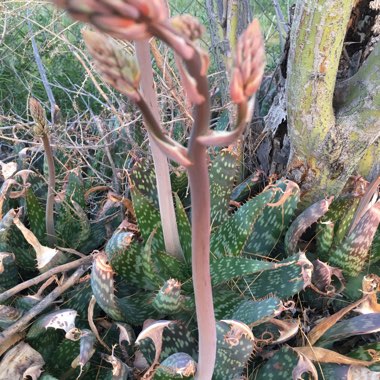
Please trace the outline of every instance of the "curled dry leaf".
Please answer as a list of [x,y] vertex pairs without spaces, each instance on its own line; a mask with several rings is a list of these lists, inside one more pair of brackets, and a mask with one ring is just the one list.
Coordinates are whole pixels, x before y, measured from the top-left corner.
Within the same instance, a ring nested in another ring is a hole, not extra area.
[[331,350],[319,347],[298,347],[293,349],[299,354],[303,355],[309,359],[321,363],[330,363],[352,365],[369,366],[375,363],[377,360],[367,361],[356,359],[342,355]]
[[279,338],[272,342],[270,343],[273,344],[278,344],[283,343],[294,337],[298,332],[300,326],[298,321],[296,320],[292,320],[286,321],[278,319],[273,318],[268,321],[270,323],[278,327],[280,335]]
[[44,246],[40,243],[35,235],[28,229],[23,224],[18,217],[14,218],[14,223],[17,227],[22,233],[25,239],[34,249],[36,253],[37,261],[37,267],[42,273],[50,269],[52,265],[57,265],[61,264],[65,261],[63,253],[55,249]]
[[143,339],[149,338],[152,340],[155,347],[155,357],[150,367],[147,371],[143,378],[146,379],[151,379],[153,375],[153,371],[155,367],[159,364],[159,358],[161,354],[162,349],[162,345],[163,333],[164,329],[170,325],[171,321],[158,321],[152,323],[141,332],[137,338],[135,343],[138,345]]
[[1,275],[4,271],[4,262],[5,262],[10,259],[13,261],[15,260],[15,255],[12,253],[4,252],[0,252],[0,273]]
[[0,161],[1,171],[2,169],[2,175],[4,178],[6,180],[13,176],[13,174],[15,174],[17,170],[17,163],[15,162],[3,163],[5,162]]
[[[340,293],[344,290],[345,286],[345,281],[343,275],[342,270],[338,268],[330,266],[326,263],[316,259],[313,263],[314,272],[313,270],[312,282],[321,292],[325,292],[330,295],[336,293]],[[332,278],[334,275],[340,283],[340,287],[337,291],[332,284]]]
[[40,376],[42,367],[45,363],[41,355],[29,345],[23,342],[21,342],[9,351],[5,355],[0,363],[0,380],[7,380],[11,379],[16,380],[22,380],[27,379],[27,376],[33,380],[37,380]]
[[297,364],[292,373],[292,378],[295,380],[302,379],[304,374],[310,374],[312,379],[314,380],[318,380],[318,374],[316,369],[314,365],[310,359],[306,356],[302,354],[299,353],[299,359]]
[[364,295],[363,297],[364,301],[353,311],[363,314],[380,313],[380,306],[377,300],[377,294],[380,289],[379,287],[380,283],[380,277],[371,273],[370,275],[364,277],[362,283],[362,291]]
[[303,233],[314,223],[326,213],[334,198],[335,197],[330,197],[330,198],[322,200],[312,205],[299,215],[291,225],[286,234],[285,239],[285,243],[286,249],[288,254],[292,254],[296,251],[298,243]]

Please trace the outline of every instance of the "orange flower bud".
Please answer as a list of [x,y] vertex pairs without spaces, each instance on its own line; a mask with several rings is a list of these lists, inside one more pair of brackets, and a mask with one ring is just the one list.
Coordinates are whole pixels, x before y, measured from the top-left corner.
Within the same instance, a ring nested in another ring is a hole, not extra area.
[[239,39],[237,46],[235,57],[230,89],[231,97],[232,101],[237,104],[245,102],[257,91],[261,83],[264,72],[265,64],[265,55],[263,39],[261,34],[258,20],[254,20],[248,27]]

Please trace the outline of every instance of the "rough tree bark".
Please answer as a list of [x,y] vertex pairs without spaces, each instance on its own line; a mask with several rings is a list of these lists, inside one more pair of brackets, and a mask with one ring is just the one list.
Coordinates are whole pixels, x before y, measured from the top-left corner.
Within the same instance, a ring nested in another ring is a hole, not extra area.
[[[350,176],[359,174],[370,180],[380,175],[380,11],[378,1],[358,0],[298,0],[292,12],[290,31],[281,62],[273,75],[265,82],[259,98],[261,105],[261,115],[265,115],[248,131],[246,149],[250,154],[246,162],[250,170],[263,169],[268,175],[285,176],[297,182],[301,188],[304,207],[328,195],[339,195]],[[262,142],[257,139],[259,133],[266,136]]]
[[337,83],[337,76],[346,34],[355,0],[303,0],[297,2],[290,37],[286,89],[287,121],[291,147],[291,154],[288,165],[288,175],[296,179],[301,185],[304,192],[304,202],[309,203],[328,194],[339,194],[349,177],[359,167],[369,176],[379,164],[380,110],[380,43],[376,44],[372,52],[360,68],[357,73],[344,81]]

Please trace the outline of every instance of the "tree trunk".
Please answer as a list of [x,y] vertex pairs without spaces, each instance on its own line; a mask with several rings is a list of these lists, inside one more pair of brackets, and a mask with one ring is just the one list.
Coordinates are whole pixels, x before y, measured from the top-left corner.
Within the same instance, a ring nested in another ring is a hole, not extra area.
[[[301,179],[305,202],[309,203],[328,194],[339,194],[348,179],[355,171],[366,152],[380,137],[380,69],[378,64],[380,56],[380,46],[378,42],[373,51],[355,75],[335,86],[343,45],[354,1],[340,0],[310,0],[297,2],[290,38],[286,91],[287,101],[288,128],[292,149],[288,167],[289,175]],[[379,158],[372,155],[367,160],[375,161]]]
[[286,171],[286,175],[301,185],[304,207],[328,195],[338,195],[351,175],[361,174],[369,179],[379,176],[380,158],[380,75],[379,11],[370,7],[368,1],[355,0],[298,0],[295,8],[282,71],[282,78],[278,80],[279,88],[273,104],[266,118],[265,132],[273,132],[268,144],[270,151],[267,156],[276,161],[275,144],[280,124],[288,133],[281,136],[281,146],[285,145],[287,136],[290,141],[290,150]]

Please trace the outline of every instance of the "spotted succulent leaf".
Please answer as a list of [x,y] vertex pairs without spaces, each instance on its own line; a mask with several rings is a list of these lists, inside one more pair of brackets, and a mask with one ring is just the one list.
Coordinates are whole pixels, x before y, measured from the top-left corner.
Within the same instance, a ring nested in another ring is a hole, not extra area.
[[165,279],[169,278],[174,277],[183,282],[188,280],[191,276],[191,268],[176,258],[164,252],[159,252],[154,256],[155,263],[159,272],[161,277]]
[[280,180],[274,186],[275,194],[273,200],[265,207],[263,212],[258,219],[253,232],[249,238],[244,249],[245,252],[264,256],[268,256],[273,250],[288,227],[295,213],[300,197],[300,190],[297,184],[288,180]]
[[331,264],[341,268],[343,272],[351,276],[357,276],[363,269],[368,262],[368,259],[370,255],[370,248],[380,222],[380,202],[377,202],[368,210],[350,233],[345,238],[339,246],[335,249],[333,251],[329,258]]
[[[197,355],[197,345],[194,335],[183,323],[175,321],[158,321],[147,327],[142,331],[136,341],[140,350],[150,366],[155,361],[156,355],[156,349],[159,349],[160,353],[156,363],[161,363],[170,356],[178,352],[185,353],[196,359]],[[152,334],[161,324],[163,328],[159,330],[159,336],[155,337]],[[157,342],[153,344],[153,339],[157,340],[158,338],[162,339],[160,348]]]
[[335,226],[333,222],[329,221],[325,221],[327,222],[322,222],[318,224],[316,232],[316,242],[317,246],[316,251],[319,259],[323,261],[327,261],[328,259],[330,250],[333,244],[334,238],[334,230]]
[[117,230],[108,242],[105,249],[106,254],[115,273],[122,277],[125,280],[132,285],[142,286],[143,283],[142,278],[142,268],[137,265],[137,257],[142,254],[143,247],[144,246],[133,240],[133,234],[127,231]]
[[213,161],[209,173],[210,181],[211,221],[212,227],[220,226],[228,217],[229,202],[235,179],[237,170],[238,159],[238,155],[230,149],[224,149],[217,155]]
[[184,299],[181,293],[181,286],[180,282],[174,279],[168,279],[164,284],[159,291],[155,297],[152,303],[153,307],[162,315],[170,315],[174,314],[178,312],[184,308]]
[[[301,359],[299,355],[293,349],[288,346],[284,346],[259,369],[256,375],[256,380],[287,380],[293,378],[293,372],[298,365]],[[305,378],[301,376],[307,376],[308,371],[307,366],[303,366],[305,367],[298,373],[299,377],[297,378]],[[314,380],[318,379],[314,377]]]
[[196,363],[192,357],[188,354],[179,352],[172,355],[165,359],[156,370],[154,375],[153,380],[160,380],[193,379],[196,371]]
[[104,253],[100,253],[94,258],[91,276],[91,284],[92,290],[98,304],[104,312],[117,321],[123,321],[123,314],[119,307],[117,297],[115,296],[114,275],[112,268],[108,263],[107,257]]
[[275,297],[270,297],[263,300],[258,301],[246,300],[240,303],[231,314],[231,319],[237,320],[242,322],[251,327],[261,323],[280,314],[284,309],[282,302],[279,298]]
[[254,350],[254,337],[249,327],[244,324],[244,323],[232,320],[224,320],[217,322],[217,351],[216,362],[213,377],[214,380],[218,380],[233,379],[242,374],[246,365]]
[[165,251],[162,229],[161,224],[161,220],[159,212],[154,206],[137,188],[133,188],[131,191],[135,214],[136,214],[138,224],[141,235],[145,242],[147,241],[151,234],[153,230],[157,229],[154,239],[152,243],[152,248],[154,252],[161,251]]
[[187,174],[185,170],[183,170],[179,171],[178,168],[175,172],[171,173],[171,177],[172,191],[177,194],[178,194],[181,199],[185,199],[188,192],[188,179]]
[[181,245],[185,260],[187,263],[191,263],[191,226],[188,217],[181,201],[177,194],[175,194],[176,214],[178,229]]
[[230,319],[231,315],[231,311],[233,311],[240,303],[244,301],[244,299],[240,294],[225,287],[217,287],[213,289],[213,297],[215,316],[216,320],[226,319]]
[[[215,286],[233,279],[239,277],[256,273],[260,273],[266,270],[272,270],[282,266],[275,262],[264,261],[241,257],[222,257],[211,261],[210,268],[213,286]],[[286,262],[285,265],[289,265]]]
[[45,245],[46,243],[46,220],[45,222],[46,216],[45,211],[37,197],[29,187],[26,193],[26,211],[31,231],[33,232],[41,243]]
[[12,246],[10,243],[11,228],[13,225],[13,220],[17,217],[17,213],[14,209],[10,209],[6,214],[0,221],[0,250],[2,251],[6,251]]
[[263,189],[264,180],[262,171],[256,171],[245,180],[234,188],[231,194],[231,200],[238,202],[242,202],[247,200],[252,195],[259,192],[260,188]]
[[156,181],[156,177],[152,163],[145,160],[136,163],[131,171],[130,176],[132,186],[140,192],[156,209],[159,209]]
[[84,211],[86,206],[84,185],[82,179],[76,172],[72,171],[69,174],[65,191],[65,196],[59,207],[56,220],[56,231],[59,238],[59,243],[64,246],[69,246],[75,249],[79,247],[90,235],[90,224],[87,216]]
[[256,276],[245,278],[244,281],[239,284],[241,291],[248,296],[252,295],[257,298],[273,295],[281,299],[284,299],[292,296],[298,293],[310,285],[313,268],[312,263],[306,258],[305,254],[301,253],[280,262],[279,264],[286,264],[280,266],[276,269],[266,270]]
[[16,265],[15,258],[14,254],[5,252],[0,252],[0,287],[4,289],[9,289],[14,286],[19,282],[18,273]]
[[79,375],[80,369],[72,369],[71,364],[76,358],[80,351],[80,341],[74,341],[65,339],[57,345],[56,343],[56,348],[46,360],[46,368],[48,372],[55,376],[59,378],[68,373],[69,370],[73,374],[74,378]]
[[[378,342],[374,343],[366,344],[355,349],[348,354],[350,357],[361,360],[368,361],[372,360],[374,356],[379,356],[380,354],[380,342]],[[376,363],[370,366],[369,365],[369,369],[373,371],[380,372],[380,363]]]
[[211,254],[217,257],[228,256],[239,256],[241,253],[250,235],[253,233],[255,225],[260,216],[263,212],[265,206],[272,201],[275,193],[272,189],[268,189],[246,203],[242,206],[222,224],[219,227],[211,236],[210,247]]

